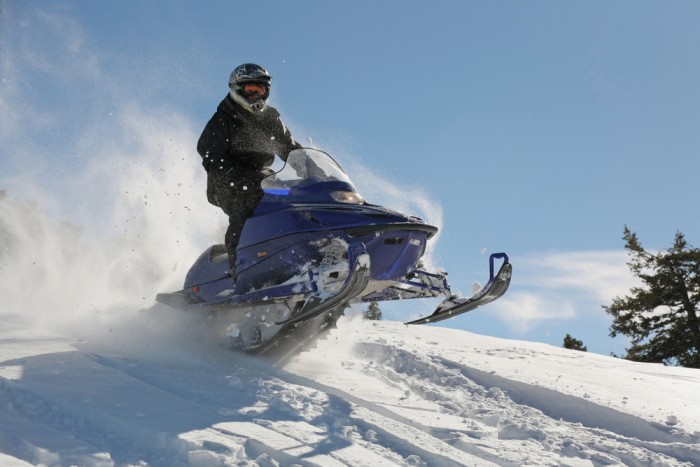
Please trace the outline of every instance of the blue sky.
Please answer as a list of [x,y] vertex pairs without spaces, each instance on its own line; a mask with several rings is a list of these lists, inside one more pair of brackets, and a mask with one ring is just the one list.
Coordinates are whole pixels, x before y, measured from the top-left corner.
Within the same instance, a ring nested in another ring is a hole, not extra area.
[[[600,307],[633,285],[625,264],[621,230],[627,224],[648,248],[668,248],[677,229],[694,245],[700,245],[699,189],[700,157],[700,3],[688,1],[530,1],[381,1],[228,1],[0,2],[0,185],[17,196],[46,198],[58,216],[81,224],[74,207],[99,184],[103,195],[91,196],[91,223],[101,224],[100,212],[120,203],[119,191],[106,188],[127,159],[133,164],[149,164],[149,146],[128,133],[152,124],[154,134],[176,132],[177,150],[193,171],[191,196],[171,209],[203,202],[205,174],[197,168],[196,138],[227,89],[228,74],[235,65],[250,61],[262,64],[274,75],[272,101],[297,139],[334,153],[370,202],[403,201],[440,226],[441,233],[433,254],[435,262],[449,271],[453,286],[465,291],[488,273],[488,252],[507,251],[514,264],[513,287],[502,301],[444,324],[485,334],[560,344],[565,333],[572,333],[597,353],[622,352],[626,341],[607,337],[609,320]],[[95,167],[112,165],[116,170],[106,175]],[[207,211],[207,219],[218,219],[216,211]]]

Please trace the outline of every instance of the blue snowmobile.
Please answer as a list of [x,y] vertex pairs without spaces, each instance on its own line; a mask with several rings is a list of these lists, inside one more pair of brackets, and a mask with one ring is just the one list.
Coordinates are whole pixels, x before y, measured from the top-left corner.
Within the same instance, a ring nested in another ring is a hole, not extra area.
[[[282,169],[267,176],[262,182],[264,196],[252,217],[247,220],[238,247],[237,277],[235,284],[231,277],[225,245],[213,245],[204,251],[187,273],[183,290],[158,294],[157,301],[177,308],[223,314],[228,327],[227,332],[237,346],[248,352],[260,353],[285,340],[312,339],[323,330],[332,327],[348,306],[362,302],[410,299],[443,296],[444,300],[431,315],[410,321],[406,324],[433,323],[465,313],[502,296],[509,286],[512,268],[505,253],[493,253],[490,258],[490,276],[486,285],[470,298],[460,297],[451,292],[445,273],[425,271],[420,260],[426,249],[426,242],[439,230],[420,219],[368,203],[357,193],[350,179],[329,154],[316,149],[305,148],[292,151]],[[494,262],[501,260],[499,271],[494,273]]]

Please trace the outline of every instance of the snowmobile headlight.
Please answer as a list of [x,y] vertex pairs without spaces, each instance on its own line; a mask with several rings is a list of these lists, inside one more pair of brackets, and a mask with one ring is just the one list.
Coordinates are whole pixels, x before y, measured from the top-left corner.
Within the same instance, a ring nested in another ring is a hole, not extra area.
[[343,203],[354,204],[364,204],[365,202],[361,195],[353,191],[334,191],[329,194],[335,201]]

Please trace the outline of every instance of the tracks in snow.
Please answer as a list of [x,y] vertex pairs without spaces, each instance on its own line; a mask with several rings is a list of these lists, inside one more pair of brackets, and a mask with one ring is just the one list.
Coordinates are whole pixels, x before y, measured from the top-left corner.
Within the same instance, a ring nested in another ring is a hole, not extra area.
[[[394,403],[348,394],[340,394],[335,384],[332,391],[354,404],[366,422],[373,419],[366,412],[380,415],[367,430],[381,431],[387,421],[413,427],[414,432],[406,431],[406,442],[419,443],[415,428],[433,438],[433,444],[441,443],[450,446],[449,458],[471,465],[477,457],[481,462],[505,465],[700,465],[700,449],[697,437],[579,398],[548,389],[504,378],[466,366],[437,355],[427,355],[383,342],[378,342],[359,342],[342,365],[346,370],[374,381],[365,384],[376,387],[378,381],[402,394]],[[315,364],[312,354],[300,356],[301,362],[289,369],[298,373],[301,365]],[[392,433],[400,432],[393,426]]]

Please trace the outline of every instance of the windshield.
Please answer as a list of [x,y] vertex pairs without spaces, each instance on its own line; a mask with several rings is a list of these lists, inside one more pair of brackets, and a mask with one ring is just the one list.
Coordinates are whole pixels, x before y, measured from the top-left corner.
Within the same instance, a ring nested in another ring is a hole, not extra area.
[[338,164],[326,153],[317,149],[304,148],[295,150],[290,153],[285,165],[282,170],[269,176],[263,180],[261,184],[264,191],[270,194],[287,195],[291,189],[326,182],[338,182],[346,184],[354,191],[354,187],[349,178]]

